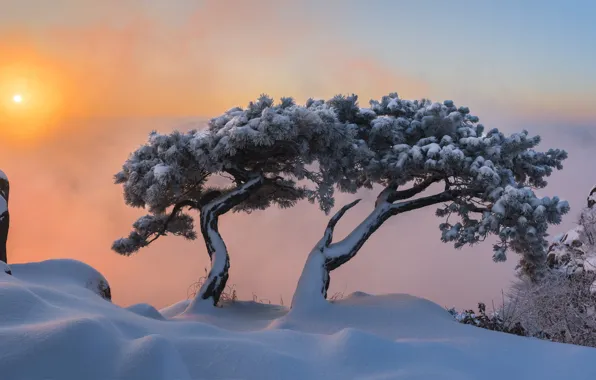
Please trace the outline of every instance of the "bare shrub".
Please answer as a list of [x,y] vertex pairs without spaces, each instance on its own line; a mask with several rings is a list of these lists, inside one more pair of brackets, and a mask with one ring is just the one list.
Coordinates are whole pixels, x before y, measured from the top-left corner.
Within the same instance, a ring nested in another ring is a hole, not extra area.
[[[223,303],[232,303],[238,300],[236,289],[236,284],[226,285],[220,297],[216,306],[222,307]],[[187,291],[187,299],[194,299],[206,280],[208,279],[208,271],[205,267],[205,275],[201,277],[195,282],[190,285]]]
[[516,319],[515,313],[517,309],[515,303],[506,302],[504,292],[503,295],[503,302],[497,310],[493,302],[492,308],[492,312],[487,312],[486,306],[483,302],[478,303],[478,312],[471,309],[459,312],[454,307],[446,310],[453,316],[455,320],[463,324],[471,325],[493,331],[503,332],[521,336],[528,336],[528,331],[522,325],[520,321]]
[[596,347],[596,296],[590,292],[590,286],[596,279],[596,273],[586,272],[570,276],[559,272],[551,271],[539,282],[533,282],[526,280],[521,280],[513,285],[509,299],[509,307],[515,310],[515,321],[520,323],[528,331],[529,335],[540,337],[553,341],[587,346]]
[[587,208],[583,209],[580,215],[579,224],[582,228],[580,230],[580,238],[582,242],[588,250],[594,250],[596,247],[596,207],[594,208]]

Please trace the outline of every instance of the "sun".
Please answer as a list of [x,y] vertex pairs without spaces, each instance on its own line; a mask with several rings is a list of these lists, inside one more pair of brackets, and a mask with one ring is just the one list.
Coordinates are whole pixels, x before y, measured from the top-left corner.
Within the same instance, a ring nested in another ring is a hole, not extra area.
[[46,65],[42,62],[34,62],[28,63],[24,62],[0,62],[0,142],[23,143],[38,142],[44,137],[58,129],[64,110],[64,94],[70,91],[66,86],[65,81],[58,70],[51,65]]

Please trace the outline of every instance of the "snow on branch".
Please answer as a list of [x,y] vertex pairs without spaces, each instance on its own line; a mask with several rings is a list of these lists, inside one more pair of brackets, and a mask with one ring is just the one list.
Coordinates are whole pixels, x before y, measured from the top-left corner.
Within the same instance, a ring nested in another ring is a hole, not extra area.
[[387,202],[393,203],[396,201],[411,198],[420,193],[424,191],[430,186],[434,183],[441,181],[442,179],[441,177],[431,176],[421,181],[413,186],[409,189],[400,191],[395,191],[389,194],[387,198]]
[[343,206],[329,221],[325,231],[323,239],[324,245],[328,247],[331,243],[333,239],[333,234],[335,226],[347,211],[359,203],[361,199],[356,200]]

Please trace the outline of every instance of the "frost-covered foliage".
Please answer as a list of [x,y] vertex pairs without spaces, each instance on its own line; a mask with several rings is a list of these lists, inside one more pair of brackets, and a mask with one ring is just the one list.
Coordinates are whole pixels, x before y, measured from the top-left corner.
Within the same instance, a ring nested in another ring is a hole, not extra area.
[[527,336],[528,334],[526,330],[519,321],[515,321],[507,314],[502,311],[497,311],[493,310],[491,313],[487,313],[485,303],[478,303],[478,313],[470,309],[459,312],[454,308],[448,309],[448,311],[454,318],[457,322],[464,324],[471,325],[493,331],[503,332],[521,336]]
[[163,214],[141,216],[133,225],[133,230],[127,238],[118,239],[114,242],[113,249],[122,254],[127,255],[135,252],[140,248],[148,245],[158,237],[162,235],[171,234],[177,236],[182,236],[190,240],[196,239],[196,234],[192,217],[185,213],[177,212],[169,215]]
[[[563,234],[554,238],[549,248],[547,258],[548,267],[553,271],[558,272],[565,276],[583,276],[585,280],[591,276],[583,274],[596,273],[596,204],[592,203],[588,197],[588,207],[581,210],[578,220],[578,226]],[[592,293],[596,294],[596,280],[586,286]],[[594,194],[592,189],[590,195]]]
[[[494,246],[494,261],[504,261],[508,248],[522,255],[521,266],[528,273],[533,274],[543,261],[547,246],[547,225],[560,223],[562,215],[569,210],[568,204],[557,197],[539,198],[532,189],[546,187],[546,178],[556,169],[562,169],[562,162],[567,156],[566,152],[554,148],[542,153],[534,149],[540,142],[540,136],[530,136],[526,130],[507,136],[496,129],[485,130],[478,117],[472,115],[467,107],[457,107],[453,101],[434,103],[425,99],[418,101],[403,100],[393,93],[377,101],[370,101],[371,108],[358,108],[356,96],[345,97],[339,96],[327,102],[336,109],[340,121],[357,129],[354,146],[362,166],[356,185],[370,187],[374,184],[383,184],[385,188],[377,203],[390,202],[394,214],[439,203],[445,204],[437,210],[437,216],[446,218],[440,225],[443,242],[453,242],[457,247],[482,241],[492,233],[500,239]],[[407,201],[435,183],[443,183],[444,189],[433,196]],[[398,192],[398,188],[409,183],[414,184],[408,189]]]
[[596,206],[596,186],[594,186],[590,192],[588,196],[588,207],[591,208],[595,206]]
[[[136,221],[130,237],[115,242],[113,248],[119,253],[130,254],[160,236],[169,233],[195,239],[191,217],[179,211],[183,208],[200,209],[208,203],[238,188],[252,179],[260,177],[263,183],[252,188],[249,195],[234,203],[234,210],[249,212],[256,209],[264,209],[274,204],[283,207],[291,207],[300,199],[307,198],[313,202],[317,201],[323,210],[328,211],[333,205],[333,187],[342,178],[349,178],[355,166],[349,151],[353,129],[338,122],[334,109],[322,102],[309,101],[305,106],[298,105],[290,98],[283,98],[278,105],[270,98],[264,95],[244,109],[234,108],[211,120],[206,129],[166,134],[151,133],[148,142],[132,153],[115,178],[117,184],[123,184],[125,202],[131,206],[146,208],[151,214]],[[232,180],[231,186],[207,187],[207,181],[216,175]],[[311,183],[308,189],[303,183]]]
[[596,347],[596,296],[590,290],[590,286],[596,279],[596,272],[585,272],[571,276],[558,271],[549,271],[538,281],[522,280],[514,285],[509,302],[515,305],[515,320],[525,327],[530,335],[558,342]]
[[582,210],[579,221],[581,228],[579,232],[579,237],[586,249],[593,252],[596,251],[596,208],[594,204],[592,204],[592,207],[589,207]]
[[588,206],[581,211],[576,228],[554,238],[545,260],[547,269],[539,279],[532,279],[522,272],[519,279],[513,286],[504,307],[508,310],[509,323],[519,323],[526,331],[527,335],[558,342],[596,347],[596,252],[593,238],[596,227],[596,205],[588,199]]
[[[333,206],[333,188],[349,192],[378,185],[385,187],[376,204],[386,209],[377,216],[373,231],[390,216],[422,207],[442,204],[436,215],[446,219],[440,225],[443,241],[454,243],[456,247],[481,242],[493,233],[500,239],[494,246],[494,261],[503,261],[509,249],[522,255],[521,265],[524,271],[533,276],[544,260],[548,225],[558,223],[570,207],[557,197],[540,199],[533,190],[546,186],[546,178],[556,169],[561,169],[567,152],[556,149],[540,152],[535,150],[541,139],[524,131],[507,136],[496,129],[486,130],[466,107],[457,107],[453,101],[434,103],[428,100],[405,100],[392,93],[378,101],[371,101],[369,108],[359,108],[357,96],[337,96],[327,101],[309,99],[304,106],[298,105],[290,98],[284,98],[277,104],[264,95],[244,108],[234,108],[211,120],[206,130],[161,135],[153,132],[148,142],[130,156],[115,181],[124,185],[125,200],[130,206],[147,208],[151,214],[150,229],[136,228],[129,238],[116,242],[114,249],[127,255],[153,239],[169,232],[193,239],[191,218],[177,212],[184,207],[198,209],[227,193],[232,193],[256,177],[262,178],[262,183],[236,199],[232,209],[246,211],[266,208],[273,204],[288,208],[304,197],[316,203],[327,212]],[[206,189],[206,181],[217,174],[230,178],[234,183],[228,188]],[[434,184],[441,183],[444,189],[432,196],[413,199]],[[353,240],[357,251],[372,232]],[[177,222],[177,228],[169,231],[168,221]],[[348,260],[334,261],[333,269]]]

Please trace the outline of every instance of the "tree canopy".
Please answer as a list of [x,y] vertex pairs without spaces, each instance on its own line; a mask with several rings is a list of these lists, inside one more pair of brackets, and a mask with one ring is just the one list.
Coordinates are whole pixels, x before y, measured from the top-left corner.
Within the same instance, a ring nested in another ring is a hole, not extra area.
[[[135,222],[130,236],[115,241],[113,249],[127,256],[167,233],[195,239],[194,219],[182,209],[197,209],[202,215],[201,230],[214,266],[213,253],[223,252],[226,259],[218,264],[221,278],[227,278],[228,259],[225,245],[217,230],[217,217],[230,210],[248,212],[265,209],[272,205],[289,208],[304,198],[316,203],[327,213],[334,205],[334,190],[353,193],[362,188],[382,187],[373,212],[342,241],[333,243],[333,228],[346,211],[358,202],[343,207],[330,221],[324,237],[313,252],[323,255],[324,294],[329,283],[328,273],[353,257],[372,234],[390,217],[404,212],[435,205],[437,216],[443,219],[439,226],[442,241],[453,243],[456,248],[481,242],[492,234],[499,238],[493,247],[495,261],[504,261],[508,250],[521,254],[520,266],[530,276],[536,276],[543,266],[547,247],[546,235],[549,224],[557,224],[569,209],[568,203],[556,197],[538,197],[534,191],[547,185],[546,179],[556,169],[560,169],[568,154],[561,149],[535,150],[541,140],[539,136],[530,136],[527,130],[507,135],[494,128],[487,131],[467,107],[457,107],[451,99],[439,104],[426,99],[405,101],[393,93],[371,102],[368,108],[359,107],[357,95],[336,96],[326,101],[309,99],[304,106],[296,104],[292,98],[282,98],[277,104],[264,94],[245,108],[236,107],[209,121],[205,129],[165,134],[151,133],[148,142],[132,153],[114,179],[123,186],[125,202],[131,206],[145,208],[150,213]],[[229,184],[223,185],[213,178],[226,178]]]
[[[157,237],[170,233],[192,239],[196,238],[191,217],[179,210],[185,207],[198,209],[213,197],[229,191],[255,177],[261,176],[264,182],[245,199],[233,207],[237,211],[263,210],[274,204],[283,207],[291,207],[299,200],[305,198],[318,203],[321,209],[327,211],[334,206],[334,185],[340,185],[343,190],[355,190],[353,182],[347,180],[354,167],[349,145],[355,130],[339,122],[332,107],[324,102],[311,100],[304,106],[297,106],[291,98],[282,98],[279,104],[263,94],[256,102],[252,102],[244,109],[236,107],[211,120],[206,129],[166,134],[151,132],[148,142],[132,153],[115,178],[117,184],[123,184],[125,202],[130,206],[146,208],[150,214],[139,219],[133,226],[134,230],[128,238],[116,240],[113,249],[122,254],[133,253]],[[229,178],[232,183],[228,186],[208,186],[208,181],[213,177]]]
[[[562,162],[568,156],[565,151],[558,149],[539,152],[534,149],[541,141],[540,136],[530,136],[526,130],[507,136],[495,128],[486,131],[477,116],[473,116],[467,107],[456,107],[453,101],[434,103],[428,100],[413,101],[400,99],[395,92],[377,101],[370,101],[370,108],[358,108],[356,96],[337,96],[328,102],[336,108],[339,121],[358,125],[355,140],[361,159],[360,177],[357,186],[371,187],[374,183],[385,186],[384,199],[391,203],[409,198],[425,190],[434,183],[444,183],[444,191],[436,193],[444,205],[437,210],[437,215],[446,219],[440,226],[443,242],[453,242],[457,247],[482,241],[490,234],[498,235],[499,241],[494,247],[494,261],[503,261],[508,248],[523,255],[523,265],[535,265],[545,256],[547,245],[545,238],[548,224],[557,224],[570,207],[557,197],[538,198],[533,190],[547,186],[545,178],[551,175],[554,169],[562,169]],[[408,183],[414,184],[407,190],[397,190]],[[458,215],[460,221],[451,220]]]

